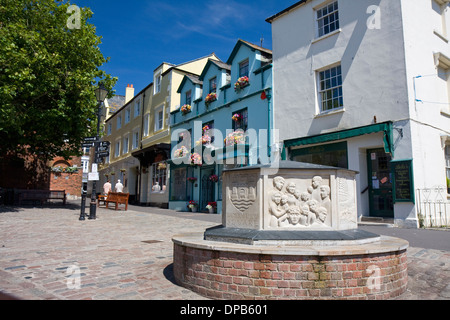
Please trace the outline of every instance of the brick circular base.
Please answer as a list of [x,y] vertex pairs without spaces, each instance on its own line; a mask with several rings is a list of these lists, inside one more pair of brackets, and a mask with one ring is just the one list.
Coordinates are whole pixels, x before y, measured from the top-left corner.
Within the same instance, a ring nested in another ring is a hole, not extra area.
[[182,286],[208,298],[229,300],[252,299],[389,299],[401,295],[407,289],[407,242],[401,239],[384,237],[378,243],[348,247],[319,248],[303,247],[258,247],[205,241],[192,235],[185,237],[181,236],[173,239],[174,245],[174,273],[176,281]]

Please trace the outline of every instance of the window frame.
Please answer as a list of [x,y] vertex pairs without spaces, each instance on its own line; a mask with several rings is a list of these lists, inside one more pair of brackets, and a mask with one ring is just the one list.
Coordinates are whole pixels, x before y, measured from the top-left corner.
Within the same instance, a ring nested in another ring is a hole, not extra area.
[[[151,184],[152,188],[151,192],[154,193],[164,193],[167,191],[168,173],[167,161],[159,161],[161,162],[156,162],[151,165]],[[160,190],[153,190],[154,185],[155,187],[155,182],[161,182],[161,181],[165,183],[163,184],[159,184],[160,188]],[[161,163],[165,163],[166,164],[166,168],[162,169],[158,169],[158,165]]]
[[162,80],[162,73],[163,72],[159,71],[155,74],[154,79],[154,95],[155,95],[161,92]]
[[[160,131],[164,129],[164,120],[165,116],[164,115],[164,105],[158,106],[160,107],[155,108],[154,127],[154,132],[156,132]],[[160,120],[159,116],[161,112],[162,117]],[[161,122],[161,126],[156,126],[160,124]]]
[[[332,33],[340,29],[340,24],[339,9],[338,0],[332,1],[325,4],[315,9],[315,16],[316,22],[315,26],[316,30],[316,38],[320,38]],[[328,12],[329,7],[333,5],[333,11]],[[329,21],[330,17],[334,17],[335,20]],[[328,10],[326,14],[324,14],[324,10]],[[331,28],[332,25],[334,25],[334,29]],[[325,31],[328,26],[328,32]],[[323,23],[320,22],[323,21]]]
[[[342,68],[341,63],[330,66],[323,69],[317,70],[316,74],[317,82],[317,95],[319,111],[319,114],[326,113],[337,110],[340,110],[344,108],[343,91]],[[334,108],[334,101],[338,101],[338,106]],[[334,79],[336,79],[336,84],[332,84]],[[331,102],[331,107],[328,107],[328,102]],[[325,93],[327,96],[324,101],[324,97]],[[326,103],[327,108],[323,108]],[[328,87],[327,82],[331,83]],[[329,99],[329,93],[332,96]],[[336,73],[333,75],[334,69]],[[329,76],[327,76],[327,72],[329,72]],[[322,79],[322,75],[324,76]]]
[[209,79],[209,93],[215,92],[216,94],[217,90],[217,76],[215,76]]
[[[249,58],[246,58],[246,59],[239,63],[239,78],[242,77],[246,76],[249,77]],[[246,70],[244,73],[243,70]]]

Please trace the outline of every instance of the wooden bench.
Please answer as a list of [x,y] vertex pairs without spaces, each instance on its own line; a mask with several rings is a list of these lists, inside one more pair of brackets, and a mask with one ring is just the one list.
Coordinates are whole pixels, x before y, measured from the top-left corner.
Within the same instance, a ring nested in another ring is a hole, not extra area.
[[40,202],[41,206],[46,202],[50,200],[62,200],[64,206],[66,203],[66,195],[65,190],[17,190],[19,206],[25,201],[35,201]]
[[127,211],[128,207],[129,193],[123,193],[109,192],[107,197],[103,201],[105,202],[107,210],[108,208],[109,203],[115,203],[115,210],[119,210],[118,209],[119,204],[124,204],[125,206],[125,211]]

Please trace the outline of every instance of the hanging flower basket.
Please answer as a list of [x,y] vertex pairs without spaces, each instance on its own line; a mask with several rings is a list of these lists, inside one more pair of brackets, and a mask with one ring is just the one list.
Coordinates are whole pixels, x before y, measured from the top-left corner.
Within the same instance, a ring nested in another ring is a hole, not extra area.
[[237,113],[238,114],[235,114],[232,116],[232,120],[236,122],[240,122],[242,120],[242,116],[241,115]]
[[196,166],[201,166],[202,164],[202,160],[201,156],[197,153],[195,153],[191,155],[191,165]]
[[209,135],[205,135],[197,141],[196,142],[197,147],[199,145],[207,145],[211,144],[211,140],[212,140],[210,136]]
[[197,179],[196,177],[188,177],[187,180],[188,181],[192,183],[194,183],[198,180]]
[[241,76],[235,84],[234,87],[236,92],[238,92],[244,88],[245,87],[249,85],[249,78],[246,76],[242,77]]
[[227,136],[224,140],[225,146],[232,146],[236,144],[243,144],[245,143],[245,139],[244,132],[242,129],[239,129],[234,132],[227,135]]
[[214,182],[218,182],[219,178],[217,175],[211,175],[209,178],[210,181]]
[[205,99],[205,102],[206,106],[209,106],[209,104],[217,100],[217,94],[215,92],[211,92],[213,93],[208,94]]
[[190,112],[191,112],[192,107],[190,106],[192,105],[185,104],[187,105],[183,105],[181,108],[181,111],[183,115],[185,115]]
[[167,168],[167,164],[164,162],[162,162],[157,165],[157,170],[163,170]]
[[182,147],[174,151],[174,157],[177,158],[182,158],[188,155],[189,154],[189,150],[184,146],[182,146]]

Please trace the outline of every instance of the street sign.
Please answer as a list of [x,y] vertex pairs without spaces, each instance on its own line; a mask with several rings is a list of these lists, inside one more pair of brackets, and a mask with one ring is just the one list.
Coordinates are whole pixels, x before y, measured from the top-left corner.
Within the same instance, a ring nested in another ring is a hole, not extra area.
[[95,154],[100,158],[108,157],[110,155],[109,151],[101,151]]
[[109,151],[109,147],[105,147],[101,146],[102,147],[98,147],[97,150],[99,152],[105,152]]
[[89,148],[94,147],[94,143],[82,143],[82,148]]
[[84,137],[84,142],[89,143],[89,142],[93,143],[97,142],[97,137],[86,137],[85,139]]
[[110,145],[111,144],[110,141],[101,141],[100,143],[100,147],[103,147],[108,148]]

